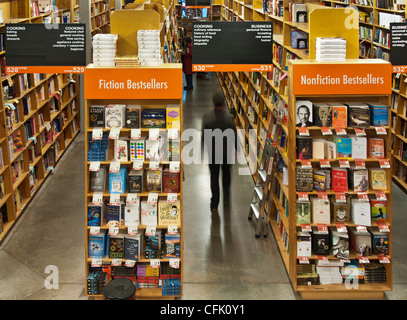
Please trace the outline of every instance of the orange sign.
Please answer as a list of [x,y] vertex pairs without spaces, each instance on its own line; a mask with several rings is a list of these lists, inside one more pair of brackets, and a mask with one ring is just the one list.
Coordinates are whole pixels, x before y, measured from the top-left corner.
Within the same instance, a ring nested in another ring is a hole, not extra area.
[[193,64],[192,67],[194,72],[243,72],[264,71],[273,71],[273,64]]
[[6,66],[5,69],[6,74],[21,73],[83,73],[86,67],[82,66]]
[[406,73],[407,71],[407,66],[393,66],[393,73]]
[[392,90],[391,80],[392,72],[392,68],[390,63],[333,63],[319,64],[293,64],[293,81],[294,85],[293,90],[294,95],[300,96],[319,95],[343,95],[347,94],[352,95],[384,95],[391,94]]
[[89,67],[85,68],[84,77],[84,87],[85,91],[84,96],[85,99],[181,99],[183,91],[182,70],[180,63],[178,67],[164,67],[160,68],[156,67],[146,68],[105,68]]

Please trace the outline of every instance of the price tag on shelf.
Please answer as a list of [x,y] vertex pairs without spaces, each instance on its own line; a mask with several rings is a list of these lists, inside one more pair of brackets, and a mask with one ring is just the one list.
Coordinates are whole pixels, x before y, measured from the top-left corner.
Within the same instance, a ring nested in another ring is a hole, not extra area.
[[390,161],[387,159],[379,159],[379,163],[381,168],[390,168]]
[[331,167],[330,162],[328,159],[321,159],[319,160],[320,164],[320,168],[322,169],[323,168],[329,168]]
[[111,194],[110,197],[110,205],[119,205],[120,203],[120,194]]
[[346,194],[344,193],[336,193],[335,195],[337,203],[338,202],[346,202]]
[[146,228],[145,235],[150,236],[155,236],[156,232],[156,225],[147,225]]
[[377,135],[387,135],[387,133],[386,128],[382,126],[377,126],[379,127],[375,127],[375,128]]
[[307,257],[297,257],[299,261],[300,264],[309,264],[310,262],[309,263],[309,258]]
[[299,131],[299,135],[302,136],[309,136],[309,129],[306,127],[299,127],[298,129]]
[[167,233],[171,235],[178,234],[178,226],[176,225],[168,225],[168,229]]
[[358,169],[365,169],[366,167],[366,165],[365,160],[361,159],[356,159],[354,160],[355,162],[355,168]]
[[127,258],[124,265],[127,267],[133,268],[135,266],[136,262],[135,260],[127,260]]
[[111,128],[109,135],[109,137],[107,138],[115,140],[119,139],[120,133],[120,128]]
[[381,201],[387,201],[387,197],[385,193],[386,192],[380,191],[375,191],[376,199],[376,200]]
[[128,225],[127,228],[127,234],[130,235],[137,235],[138,233],[138,226],[136,225]]
[[51,126],[49,121],[46,125],[46,130],[49,132],[51,130]]
[[355,132],[356,135],[359,136],[365,136],[366,134],[365,129],[361,128],[354,128]]
[[96,235],[100,234],[100,227],[96,227],[92,226],[94,227],[90,227],[90,232],[88,232],[92,235]]
[[92,140],[102,140],[103,134],[103,129],[101,128],[93,128],[92,133]]
[[350,165],[349,160],[343,159],[341,159],[340,158],[339,163],[340,168],[350,168]]
[[347,232],[347,229],[345,224],[338,224],[340,223],[336,224],[336,228],[338,232]]
[[112,160],[109,167],[109,172],[114,173],[116,173],[120,171],[120,161],[114,160]]
[[96,172],[100,170],[100,162],[91,162],[89,166],[89,171]]
[[323,255],[318,255],[318,260],[325,263],[329,262],[328,257]]
[[357,192],[358,199],[362,201],[369,201],[369,198],[367,192]]
[[358,232],[363,232],[367,233],[368,231],[367,232],[367,228],[366,226],[358,225],[357,224],[356,229]]
[[131,169],[136,170],[142,170],[143,168],[143,160],[137,160],[133,161],[133,168]]
[[322,191],[318,191],[317,193],[318,195],[318,199],[324,201],[330,200],[328,198],[328,197],[327,193]]
[[131,129],[130,139],[133,140],[140,140],[141,138],[141,129],[137,128],[135,129]]
[[312,232],[312,228],[310,224],[301,224],[301,228],[302,232]]
[[168,193],[167,196],[167,202],[168,202],[172,203],[177,202],[178,198],[177,194],[175,193]]
[[298,192],[298,200],[308,201],[309,200],[309,196],[307,192]]
[[358,259],[359,263],[363,264],[370,263],[369,259],[367,258],[369,257],[363,256],[359,256],[358,254]]
[[171,128],[169,129],[168,130],[168,139],[172,140],[175,139],[179,139],[178,129]]
[[169,171],[172,173],[179,173],[180,171],[180,162],[178,161],[170,161],[169,167]]
[[160,268],[160,259],[150,259],[150,267],[153,268]]
[[326,233],[327,235],[328,231],[328,228],[326,224],[317,224],[317,228],[319,232],[324,233]]
[[91,265],[93,267],[101,267],[102,265],[102,259],[100,258],[92,258]]
[[138,194],[136,193],[128,193],[126,197],[126,204],[134,204],[138,203]]
[[121,266],[122,264],[122,259],[117,258],[113,258],[115,259],[112,259],[111,266]]
[[119,227],[117,226],[110,226],[108,231],[108,235],[118,235],[119,231]]
[[327,127],[321,127],[321,131],[322,135],[331,135],[333,134],[331,128]]
[[158,170],[159,168],[159,166],[160,162],[156,161],[150,161],[149,164],[149,170]]
[[180,265],[180,259],[178,258],[170,258],[169,262],[169,266],[176,269],[179,269]]
[[158,140],[159,138],[159,129],[155,128],[150,128],[149,131],[149,140]]
[[379,263],[390,263],[390,259],[387,257],[389,256],[379,255],[378,256]]
[[347,133],[345,128],[335,128],[336,135],[346,135]]
[[103,203],[103,193],[101,192],[94,192],[92,196],[92,205],[102,205]]
[[148,195],[147,203],[148,202],[150,204],[157,204],[158,198],[158,193],[151,193],[151,191]]
[[310,160],[301,160],[301,164],[303,168],[312,168],[312,165]]
[[390,232],[390,230],[389,226],[385,221],[380,219],[381,220],[376,220],[376,222],[380,232]]

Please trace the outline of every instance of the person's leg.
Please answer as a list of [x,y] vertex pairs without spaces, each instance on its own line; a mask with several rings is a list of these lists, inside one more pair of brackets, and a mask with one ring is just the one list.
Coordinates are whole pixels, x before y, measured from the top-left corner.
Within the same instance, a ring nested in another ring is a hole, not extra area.
[[223,193],[225,204],[229,203],[230,194],[231,176],[231,165],[229,164],[222,164],[222,181]]
[[193,89],[193,75],[191,74],[187,74],[185,75],[186,77],[186,84],[187,84],[185,89]]
[[210,208],[213,209],[218,207],[219,203],[220,194],[219,181],[219,177],[220,165],[218,164],[209,164],[210,174],[210,183],[211,191],[212,195],[210,203]]

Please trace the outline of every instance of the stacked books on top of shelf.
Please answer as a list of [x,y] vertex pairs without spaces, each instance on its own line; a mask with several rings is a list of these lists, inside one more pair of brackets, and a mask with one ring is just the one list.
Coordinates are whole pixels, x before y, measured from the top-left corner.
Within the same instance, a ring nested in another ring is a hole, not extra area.
[[346,61],[346,40],[342,38],[324,37],[318,38],[317,36],[316,41],[316,61]]
[[141,66],[159,66],[162,64],[161,53],[160,54],[161,48],[161,44],[159,30],[137,30],[138,52],[138,59]]
[[108,67],[110,66],[114,67],[115,63],[114,59],[116,55],[117,51],[117,43],[118,35],[114,34],[96,34],[93,38],[93,62],[95,67]]

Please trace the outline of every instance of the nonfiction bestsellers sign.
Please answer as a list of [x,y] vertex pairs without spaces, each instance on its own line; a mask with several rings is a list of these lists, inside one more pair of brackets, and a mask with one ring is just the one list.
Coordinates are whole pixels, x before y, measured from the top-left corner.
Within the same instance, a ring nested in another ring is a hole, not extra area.
[[86,24],[39,24],[35,23],[31,24],[21,23],[23,24],[5,24],[6,65],[6,73],[29,73],[33,72],[50,73],[82,73],[86,64]]
[[268,71],[272,70],[273,48],[273,25],[271,21],[262,22],[258,21],[237,21],[231,22],[216,21],[212,22],[193,22],[193,36],[192,63],[193,71],[204,71],[208,72],[217,71]]

